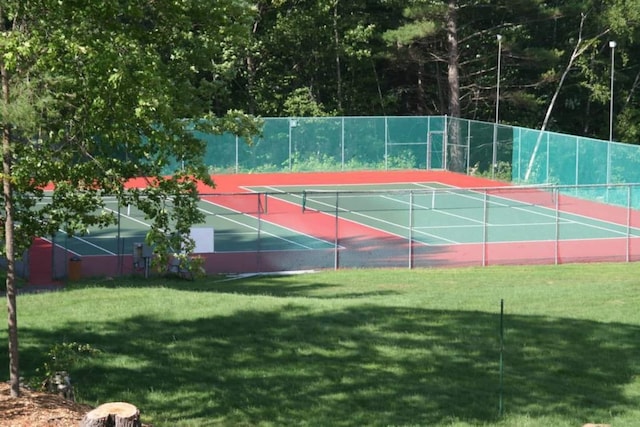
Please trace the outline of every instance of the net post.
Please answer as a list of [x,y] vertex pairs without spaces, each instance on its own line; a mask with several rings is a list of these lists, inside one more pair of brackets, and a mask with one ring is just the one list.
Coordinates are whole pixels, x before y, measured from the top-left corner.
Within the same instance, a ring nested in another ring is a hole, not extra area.
[[306,210],[307,194],[306,190],[303,190],[302,193],[302,212],[304,213]]
[[268,206],[267,207],[268,201],[268,193],[264,192],[266,193],[257,193],[258,199],[258,212],[264,214],[268,213],[267,212]]

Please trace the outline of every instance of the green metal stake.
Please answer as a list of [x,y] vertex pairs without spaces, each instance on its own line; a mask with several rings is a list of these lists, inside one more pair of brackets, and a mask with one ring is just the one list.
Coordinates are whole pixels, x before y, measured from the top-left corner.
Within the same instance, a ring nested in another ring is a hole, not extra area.
[[503,385],[504,373],[503,364],[504,342],[504,324],[503,320],[504,316],[504,301],[505,300],[501,299],[500,308],[500,349],[499,372],[499,416],[501,417],[503,414]]

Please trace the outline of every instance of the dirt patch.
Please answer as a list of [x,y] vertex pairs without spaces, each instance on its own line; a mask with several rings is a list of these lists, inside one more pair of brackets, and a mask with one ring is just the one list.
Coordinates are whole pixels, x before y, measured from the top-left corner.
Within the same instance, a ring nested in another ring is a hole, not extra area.
[[93,408],[87,405],[77,403],[52,394],[37,392],[22,388],[20,398],[10,398],[10,387],[8,383],[2,382],[0,386],[0,425],[4,427],[64,427],[77,426],[84,415]]

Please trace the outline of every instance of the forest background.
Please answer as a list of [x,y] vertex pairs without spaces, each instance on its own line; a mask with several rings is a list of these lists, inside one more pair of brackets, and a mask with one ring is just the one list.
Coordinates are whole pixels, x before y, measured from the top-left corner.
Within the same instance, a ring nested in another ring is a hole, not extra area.
[[228,55],[234,61],[232,84],[214,102],[214,110],[222,113],[233,108],[264,117],[342,115],[348,116],[403,115],[443,115],[536,128],[608,140],[610,130],[616,141],[640,143],[640,54],[640,0],[479,0],[465,1],[443,0],[308,0],[270,0],[251,3],[249,9],[254,16],[243,46],[229,46]]

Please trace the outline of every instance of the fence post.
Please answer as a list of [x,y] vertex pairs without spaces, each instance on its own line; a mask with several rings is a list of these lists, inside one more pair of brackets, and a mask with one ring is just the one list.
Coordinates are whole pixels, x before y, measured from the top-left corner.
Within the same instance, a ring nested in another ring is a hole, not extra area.
[[466,157],[467,159],[466,170],[465,172],[468,176],[471,169],[470,169],[472,165],[470,165],[471,157],[471,152],[470,154],[471,146],[470,148],[471,136],[471,122],[467,120],[467,142],[466,146],[467,150]]
[[431,164],[432,151],[431,136],[431,116],[427,116],[427,122],[426,145],[426,150],[427,150],[426,154],[427,158],[426,159],[426,167],[427,171],[432,169]]
[[486,266],[487,260],[486,261],[487,253],[487,249],[488,229],[488,197],[487,192],[489,191],[485,188],[483,192],[483,231],[482,254],[482,267]]
[[409,241],[408,239],[409,247],[409,253],[408,268],[411,269],[413,268],[413,213],[414,195],[413,191],[410,191],[409,214]]
[[[522,128],[518,127],[517,129],[518,131],[517,142],[518,140],[518,145],[517,156],[518,154],[517,163],[517,182],[521,182],[522,180]],[[512,172],[512,179],[513,181],[515,177],[513,177],[513,170]]]
[[446,115],[444,116],[443,137],[443,145],[444,149],[443,150],[444,154],[443,163],[442,168],[443,166],[443,170],[449,170],[448,163],[448,116]]
[[626,218],[627,224],[627,234],[626,257],[626,262],[630,262],[631,235],[631,224],[632,194],[632,185],[627,183],[627,220]]
[[550,134],[548,131],[546,134],[546,178],[544,182],[549,182],[550,178],[550,166],[549,168],[550,162]]
[[384,120],[384,139],[385,137],[384,146],[384,150],[385,151],[384,158],[384,169],[388,171],[388,119],[385,115]]
[[345,144],[344,146],[345,140],[345,136],[344,132],[345,128],[344,129],[345,124],[345,120],[344,116],[342,117],[341,118],[341,170],[345,170]]
[[292,169],[292,130],[294,126],[295,121],[290,118],[289,117],[288,126],[288,159],[289,171],[293,170]]
[[262,271],[261,260],[261,230],[262,222],[260,206],[260,197],[258,192],[257,203],[257,207],[256,205],[257,211],[257,249],[256,258],[257,256],[256,262],[258,271]]
[[579,185],[579,168],[580,148],[580,143],[581,139],[579,137],[576,143],[576,151],[575,155],[576,155],[575,165],[575,169],[574,176],[575,174],[574,181],[575,185]]
[[552,190],[552,195],[555,200],[555,231],[554,260],[554,264],[557,265],[559,264],[559,253],[560,231],[560,217],[559,212],[560,214],[559,197],[560,193],[557,186],[554,186]]

